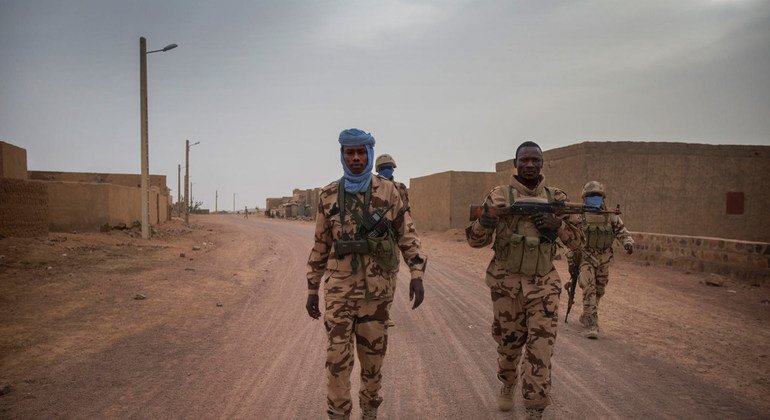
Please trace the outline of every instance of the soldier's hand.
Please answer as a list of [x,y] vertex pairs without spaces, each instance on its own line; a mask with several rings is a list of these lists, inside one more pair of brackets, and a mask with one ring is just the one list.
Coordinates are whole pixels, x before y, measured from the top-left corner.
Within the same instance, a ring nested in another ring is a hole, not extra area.
[[488,211],[488,207],[484,204],[484,211],[478,220],[480,225],[488,229],[492,229],[496,227],[499,221],[499,217],[493,214]]
[[555,242],[558,236],[558,230],[561,226],[563,220],[550,213],[538,213],[532,217],[536,227],[541,234],[552,242]]
[[319,308],[319,296],[310,294],[307,298],[306,308],[308,315],[314,319],[319,319],[321,314]]
[[424,290],[423,285],[421,279],[412,279],[410,283],[409,292],[409,297],[410,301],[414,301],[412,308],[413,310],[420,306],[424,299]]
[[628,243],[624,245],[624,248],[629,255],[633,253],[633,245],[629,243]]

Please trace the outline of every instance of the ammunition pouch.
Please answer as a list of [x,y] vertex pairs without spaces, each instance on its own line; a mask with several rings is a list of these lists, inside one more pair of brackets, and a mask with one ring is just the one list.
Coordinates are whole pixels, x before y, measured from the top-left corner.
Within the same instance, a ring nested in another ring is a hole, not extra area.
[[369,254],[369,242],[365,239],[360,240],[334,240],[334,246],[335,254],[338,259],[342,259],[344,257],[349,254]]
[[611,247],[614,239],[614,235],[611,226],[599,225],[587,225],[584,230],[586,237],[586,247],[591,249],[603,251]]
[[399,265],[398,251],[394,234],[392,229],[388,229],[384,235],[374,237],[368,236],[366,240],[368,242],[369,256],[373,260],[386,272],[394,272],[398,269]]
[[556,252],[556,245],[551,242],[543,241],[538,237],[533,237],[516,234],[512,234],[507,238],[502,238],[498,237],[493,246],[496,263],[510,273],[518,273],[530,276],[533,275],[544,276],[554,269],[552,262]]

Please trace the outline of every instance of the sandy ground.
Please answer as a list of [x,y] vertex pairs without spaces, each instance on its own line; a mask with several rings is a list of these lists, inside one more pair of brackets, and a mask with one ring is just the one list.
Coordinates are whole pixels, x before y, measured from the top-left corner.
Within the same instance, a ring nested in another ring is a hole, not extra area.
[[[325,400],[324,366],[325,334],[321,324],[305,314],[305,262],[312,242],[312,223],[225,216],[196,216],[190,229],[175,221],[163,225],[155,239],[145,242],[120,231],[100,234],[54,234],[41,239],[0,239],[0,395],[0,418],[324,418]],[[581,305],[575,305],[568,324],[561,322],[554,356],[553,403],[545,418],[767,418],[770,414],[770,288],[727,282],[725,288],[704,285],[705,274],[676,271],[619,258],[611,270],[611,281],[601,307],[602,336],[597,342],[581,337],[577,320]],[[408,308],[408,273],[402,268],[392,317],[398,323],[391,331],[386,361],[381,418],[523,418],[520,396],[512,413],[496,411],[496,353],[490,333],[491,303],[482,276],[491,251],[469,249],[460,232],[424,234],[424,246],[429,257],[425,304],[414,312]],[[567,279],[565,262],[557,261],[557,270]],[[561,321],[566,307],[566,293],[562,295]]]

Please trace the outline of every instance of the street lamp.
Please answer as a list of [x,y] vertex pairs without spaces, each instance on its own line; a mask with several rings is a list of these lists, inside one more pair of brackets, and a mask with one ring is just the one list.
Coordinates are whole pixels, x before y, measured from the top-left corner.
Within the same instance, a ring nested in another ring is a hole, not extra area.
[[160,50],[146,51],[146,39],[140,36],[140,108],[141,142],[141,217],[142,239],[150,239],[149,202],[149,170],[148,147],[147,86],[147,70],[146,55],[150,53],[161,52],[165,52],[177,47],[177,44],[170,44]]
[[185,224],[189,224],[189,205],[191,202],[189,194],[188,196],[189,176],[189,154],[190,148],[201,143],[199,141],[192,144],[191,145],[188,139],[185,142]]

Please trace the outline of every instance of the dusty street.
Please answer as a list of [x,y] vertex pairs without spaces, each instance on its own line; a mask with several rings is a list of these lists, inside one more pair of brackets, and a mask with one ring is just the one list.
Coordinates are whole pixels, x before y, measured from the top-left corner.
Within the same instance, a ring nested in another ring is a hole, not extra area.
[[[54,234],[42,239],[0,239],[0,385],[10,385],[0,399],[1,418],[325,418],[325,334],[321,322],[309,319],[304,308],[306,294],[305,265],[312,239],[313,223],[211,215],[195,217],[189,230],[176,221],[161,227],[158,237],[147,243],[116,230],[107,234]],[[770,286],[754,287],[727,281],[726,287],[704,286],[705,274],[681,272],[619,259],[611,269],[609,289],[600,309],[602,336],[595,342],[579,336],[580,291],[568,324],[563,323],[567,295],[563,292],[559,330],[554,359],[553,406],[546,411],[546,418],[766,418],[770,412]],[[519,393],[513,413],[499,413],[496,408],[496,352],[490,333],[491,301],[482,277],[492,251],[470,249],[459,232],[424,235],[424,248],[429,256],[425,303],[415,312],[408,308],[408,271],[402,266],[392,317],[398,325],[390,330],[381,418],[451,418],[456,419],[523,418]],[[566,282],[566,264],[559,260],[556,266]],[[357,397],[354,393],[354,417],[358,416]]]

